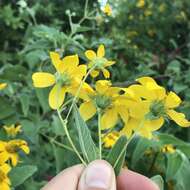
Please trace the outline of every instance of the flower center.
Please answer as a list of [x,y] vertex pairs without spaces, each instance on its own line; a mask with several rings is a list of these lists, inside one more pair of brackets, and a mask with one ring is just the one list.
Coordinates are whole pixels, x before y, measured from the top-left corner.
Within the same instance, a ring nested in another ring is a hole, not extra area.
[[147,119],[154,120],[152,119],[157,119],[161,117],[164,117],[166,114],[165,106],[163,101],[161,100],[156,100],[152,102],[150,106],[150,112],[146,115]]
[[99,57],[96,58],[92,61],[94,66],[95,65],[96,65],[96,69],[103,69],[104,68],[104,64],[105,64],[107,60],[104,58],[97,58]]
[[9,144],[5,147],[6,149],[6,151],[10,153],[14,153],[18,152],[19,148],[19,146],[14,144]]
[[65,86],[69,86],[71,83],[71,77],[65,72],[66,73],[59,74],[57,73],[56,79],[57,83],[61,85],[62,87]]
[[112,99],[111,98],[104,95],[101,95],[99,94],[94,97],[93,98],[97,107],[103,110],[107,108],[111,105],[112,101]]
[[4,181],[6,177],[5,173],[1,170],[0,171],[0,182],[3,182]]

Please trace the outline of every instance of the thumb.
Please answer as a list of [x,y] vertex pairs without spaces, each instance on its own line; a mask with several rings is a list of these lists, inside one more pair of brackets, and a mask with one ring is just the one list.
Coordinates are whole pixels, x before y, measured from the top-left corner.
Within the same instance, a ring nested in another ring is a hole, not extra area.
[[103,160],[96,160],[89,164],[85,170],[83,172],[79,182],[78,189],[79,190],[116,190],[116,183],[114,171],[109,163]]

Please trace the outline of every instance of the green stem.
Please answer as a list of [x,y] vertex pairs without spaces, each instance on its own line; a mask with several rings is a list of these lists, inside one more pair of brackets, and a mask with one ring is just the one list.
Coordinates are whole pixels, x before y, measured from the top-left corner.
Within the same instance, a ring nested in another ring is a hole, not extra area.
[[67,126],[67,120],[63,120],[59,110],[57,110],[58,115],[61,122],[65,131],[67,137],[73,149],[77,155],[78,157],[85,166],[87,166],[86,162],[84,160],[81,156],[73,142],[68,131]]
[[52,143],[66,149],[70,151],[74,152],[74,150],[68,146],[62,143],[59,143],[59,142],[55,140],[55,138],[49,136],[42,133],[39,133],[46,138]]
[[116,167],[121,157],[125,151],[129,144],[136,135],[138,131],[139,130],[143,127],[144,123],[144,118],[140,123],[136,130],[126,143],[122,150],[121,151],[121,152],[116,161],[113,167],[114,169]]
[[84,83],[89,75],[96,66],[95,64],[87,73],[81,82],[79,88],[78,88],[76,93],[74,97],[71,105],[67,115],[65,119],[65,121],[69,119],[68,118],[71,112],[76,100],[77,99],[83,84],[84,84]]
[[99,144],[99,158],[102,159],[102,142],[101,129],[101,112],[102,111],[98,110],[98,130]]

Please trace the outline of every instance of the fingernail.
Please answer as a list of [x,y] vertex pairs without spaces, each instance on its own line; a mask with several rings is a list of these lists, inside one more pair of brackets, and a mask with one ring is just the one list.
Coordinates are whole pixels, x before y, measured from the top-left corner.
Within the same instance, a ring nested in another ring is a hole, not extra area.
[[92,163],[87,170],[86,176],[85,181],[86,179],[86,184],[89,190],[94,189],[105,190],[109,189],[111,181],[111,177],[112,173],[111,169],[109,165],[105,163]]

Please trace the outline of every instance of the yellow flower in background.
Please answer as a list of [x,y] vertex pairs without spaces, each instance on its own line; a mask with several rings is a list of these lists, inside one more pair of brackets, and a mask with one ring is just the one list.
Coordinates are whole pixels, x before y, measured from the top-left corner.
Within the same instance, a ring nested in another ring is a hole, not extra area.
[[5,130],[8,136],[13,137],[15,137],[18,133],[22,132],[21,127],[21,125],[16,125],[18,126],[12,125],[10,126],[3,126],[3,127]]
[[1,90],[7,87],[7,83],[0,83],[0,90]]
[[137,4],[135,5],[139,8],[143,8],[145,5],[145,0],[138,0]]
[[119,138],[120,136],[119,132],[115,131],[111,132],[107,134],[104,136],[103,137],[102,142],[104,143],[104,147],[107,148],[112,148]]
[[147,32],[150,37],[153,37],[156,33],[157,32],[153,29],[149,29]]
[[94,78],[98,76],[100,72],[101,71],[102,71],[105,78],[109,78],[110,76],[110,75],[109,71],[105,68],[114,64],[115,64],[115,61],[109,61],[104,57],[105,55],[105,50],[104,45],[100,45],[98,48],[97,53],[92,50],[87,50],[85,53],[85,55],[89,60],[90,61],[88,67],[91,68],[95,66],[95,69],[91,72],[91,76]]
[[171,144],[167,144],[169,145],[164,145],[161,150],[161,152],[166,153],[171,153],[171,154],[176,152],[176,151],[175,147]]
[[117,87],[112,87],[110,82],[106,80],[99,80],[98,82],[97,80],[95,87],[96,91],[92,90],[94,89],[89,90],[88,94],[88,99],[87,99],[81,104],[79,109],[82,117],[83,117],[85,121],[93,117],[99,109],[101,112],[101,128],[104,129],[108,129],[114,127],[118,121],[119,117],[120,116],[122,120],[126,123],[128,120],[128,111],[127,106],[122,104],[123,100],[126,98],[118,94],[121,90],[121,89]]
[[103,11],[106,15],[111,16],[112,14],[112,9],[110,5],[108,4],[107,4],[103,7]]
[[132,104],[129,108],[130,117],[127,125],[123,128],[122,133],[127,135],[131,137],[132,131],[137,131],[141,135],[148,138],[152,138],[152,132],[157,130],[161,128],[164,123],[164,120],[167,118],[172,120],[182,127],[189,127],[190,123],[185,117],[185,115],[174,110],[176,108],[180,105],[181,99],[173,92],[166,93],[165,89],[157,84],[151,77],[143,77],[136,80],[141,84],[131,85],[128,89],[134,92],[136,98],[136,102],[133,102],[133,107]]
[[152,11],[150,10],[145,10],[144,13],[145,16],[147,17],[152,15]]
[[9,160],[11,160],[12,165],[15,166],[16,166],[19,160],[19,156],[18,152],[21,150],[27,154],[29,154],[30,150],[28,146],[26,141],[17,139],[16,140],[12,140],[7,142],[3,141],[0,141],[0,164],[2,164]]
[[37,72],[32,75],[33,83],[35,87],[40,88],[48,87],[53,86],[49,94],[49,104],[52,109],[57,109],[63,104],[65,97],[66,92],[68,92],[72,94],[74,93],[75,94],[81,81],[83,77],[86,73],[86,66],[84,65],[79,65],[79,60],[78,55],[73,55],[67,56],[62,59],[60,57],[58,53],[54,52],[50,52],[50,54],[51,60],[56,70],[56,73],[54,74],[43,72]]
[[161,6],[158,7],[158,9],[161,13],[165,11],[166,9],[166,5],[167,4],[163,3],[159,5]]
[[5,164],[0,165],[0,189],[3,190],[8,190],[12,189],[10,187],[11,183],[9,178],[8,175],[9,171],[10,173],[11,168],[8,164],[4,163]]

